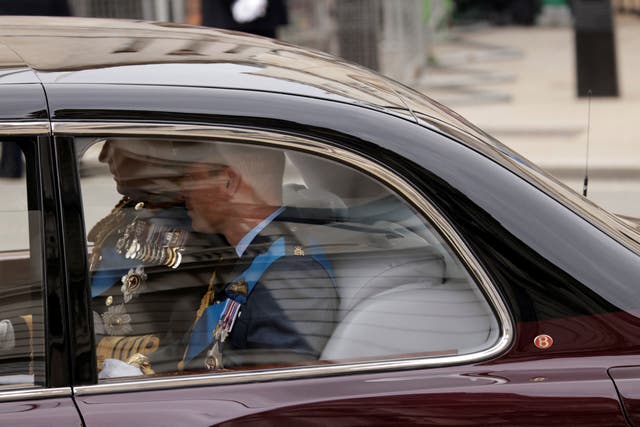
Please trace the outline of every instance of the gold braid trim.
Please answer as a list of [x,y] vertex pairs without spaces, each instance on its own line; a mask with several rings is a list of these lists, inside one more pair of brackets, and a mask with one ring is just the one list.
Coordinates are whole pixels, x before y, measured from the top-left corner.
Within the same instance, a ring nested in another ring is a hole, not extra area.
[[138,349],[139,345],[139,344],[142,339],[141,337],[138,337],[134,340],[125,340],[123,347],[122,345],[121,356],[121,360],[125,360],[123,359],[127,358],[122,355],[129,355],[137,353],[139,353]]
[[33,315],[29,314],[30,315],[24,315],[20,316],[25,323],[28,329],[29,337],[29,374],[34,376],[34,353],[33,330]]
[[160,340],[156,335],[143,335],[141,336],[111,336],[102,338],[98,343],[96,351],[98,371],[102,371],[104,360],[109,358],[121,360],[125,362],[134,355],[138,353],[144,355],[148,355],[154,352],[159,348]]
[[126,225],[130,220],[122,211],[134,202],[129,198],[125,196],[119,201],[109,214],[95,224],[89,232],[87,236],[87,241],[95,243],[89,261],[89,270],[94,271],[100,259],[102,248],[106,239],[120,228]]
[[109,235],[111,230],[113,230],[112,224],[117,216],[116,214],[123,210],[128,204],[132,203],[132,200],[126,196],[119,201],[109,214],[96,223],[92,228],[87,235],[87,240],[96,244],[100,243],[105,237]]

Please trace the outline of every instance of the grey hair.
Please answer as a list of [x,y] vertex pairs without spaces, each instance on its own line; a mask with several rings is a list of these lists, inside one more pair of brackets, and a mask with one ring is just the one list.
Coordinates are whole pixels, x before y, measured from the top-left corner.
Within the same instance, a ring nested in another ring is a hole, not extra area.
[[216,163],[220,163],[230,167],[238,172],[254,191],[256,195],[266,202],[282,203],[282,190],[285,162],[285,155],[281,150],[267,147],[222,143],[216,145],[217,157]]

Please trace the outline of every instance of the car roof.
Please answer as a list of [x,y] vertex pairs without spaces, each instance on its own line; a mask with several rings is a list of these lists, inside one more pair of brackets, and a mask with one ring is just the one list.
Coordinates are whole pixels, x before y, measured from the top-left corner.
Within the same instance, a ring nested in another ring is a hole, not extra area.
[[0,84],[19,83],[68,84],[148,85],[215,88],[271,92],[325,99],[379,110],[410,120],[436,127],[440,125],[452,126],[484,142],[498,143],[488,135],[452,111],[426,96],[368,69],[322,52],[296,46],[276,40],[230,31],[172,23],[71,17],[0,16]]
[[425,96],[370,70],[319,51],[299,47],[276,40],[230,31],[172,23],[68,17],[0,16],[0,67],[10,71],[0,73],[0,83],[43,83],[45,87],[50,84],[100,84],[202,87],[272,92],[332,100],[384,111],[410,120],[446,124],[486,141],[489,136],[448,109]]
[[[234,32],[169,23],[84,18],[22,17],[6,17],[0,17],[0,41],[3,45],[0,58],[14,66],[30,67],[41,83],[83,84],[135,84],[210,87],[266,91],[314,97],[364,105],[375,108],[394,110],[407,113],[407,109],[400,98],[388,85],[383,77],[361,67],[341,61],[321,52],[300,48],[275,40]],[[19,77],[14,75],[12,83]]]

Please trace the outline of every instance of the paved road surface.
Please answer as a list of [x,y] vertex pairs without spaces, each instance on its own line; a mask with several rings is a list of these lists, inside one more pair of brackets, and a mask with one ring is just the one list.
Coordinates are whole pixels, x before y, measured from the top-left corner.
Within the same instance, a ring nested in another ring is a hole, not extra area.
[[[464,32],[453,30],[450,38],[435,44],[436,59],[440,65],[426,69],[418,88],[431,97],[453,108],[515,150],[560,178],[573,188],[581,191],[586,152],[588,101],[575,96],[575,76],[574,37],[572,28],[518,27],[487,27]],[[616,19],[616,32],[619,81],[622,97],[592,99],[591,112],[590,139],[591,199],[609,209],[627,215],[640,217],[640,129],[638,125],[640,109],[640,56],[637,52],[640,45],[640,17],[627,16]]]

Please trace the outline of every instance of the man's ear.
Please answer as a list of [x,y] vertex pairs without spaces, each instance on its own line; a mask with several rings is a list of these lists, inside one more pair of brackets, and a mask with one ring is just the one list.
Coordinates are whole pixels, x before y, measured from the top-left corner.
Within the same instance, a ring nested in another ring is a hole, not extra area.
[[242,179],[241,175],[234,169],[230,167],[226,167],[223,171],[224,185],[224,190],[228,196],[232,196],[239,190]]

